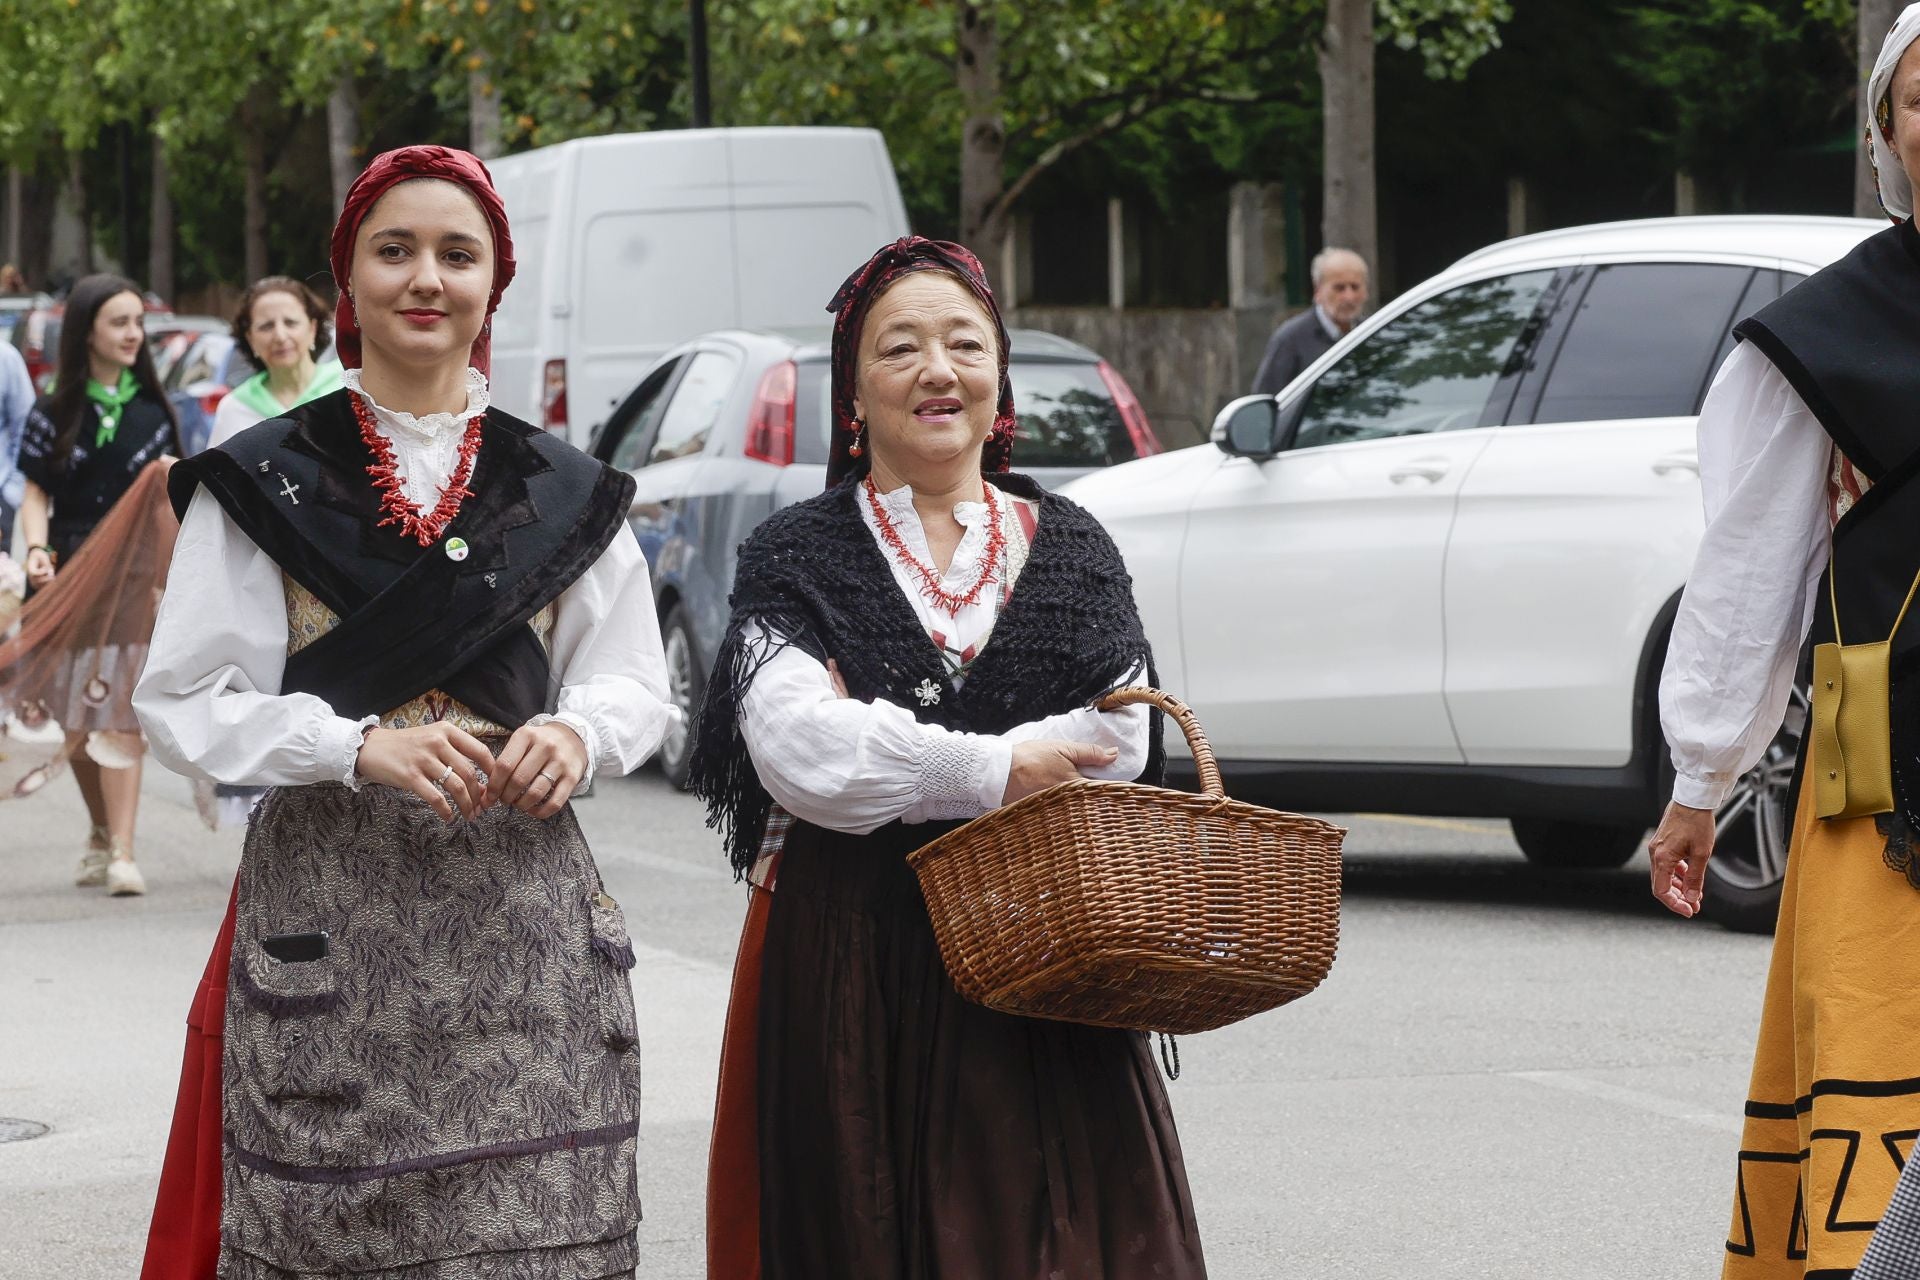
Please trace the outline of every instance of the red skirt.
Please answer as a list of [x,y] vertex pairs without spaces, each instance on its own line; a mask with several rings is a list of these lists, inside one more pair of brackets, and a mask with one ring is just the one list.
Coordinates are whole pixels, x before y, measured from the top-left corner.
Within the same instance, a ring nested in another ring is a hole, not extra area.
[[715,1122],[710,1153],[707,1208],[707,1275],[710,1280],[758,1280],[760,1273],[760,1198],[757,1112],[759,999],[766,930],[773,895],[753,886],[736,961],[722,1049]]
[[183,1069],[140,1280],[213,1280],[217,1270],[222,1189],[222,1051],[225,1004],[235,919],[238,880],[189,1014]]

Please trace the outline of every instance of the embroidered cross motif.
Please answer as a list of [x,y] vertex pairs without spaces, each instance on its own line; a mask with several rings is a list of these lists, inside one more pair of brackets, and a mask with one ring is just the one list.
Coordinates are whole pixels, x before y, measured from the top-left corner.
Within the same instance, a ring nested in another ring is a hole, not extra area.
[[941,696],[941,690],[931,678],[926,678],[913,691],[922,706],[931,706],[939,703]]
[[295,495],[300,486],[292,483],[288,477],[282,475],[283,487],[281,495],[289,499],[293,505],[299,505],[299,500]]

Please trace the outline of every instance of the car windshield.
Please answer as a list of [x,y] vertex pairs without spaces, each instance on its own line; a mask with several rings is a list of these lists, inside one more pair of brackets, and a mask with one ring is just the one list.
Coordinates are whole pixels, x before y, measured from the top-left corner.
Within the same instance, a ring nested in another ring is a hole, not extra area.
[[[1018,430],[1014,450],[1015,469],[1103,467],[1134,459],[1138,453],[1096,364],[1025,362],[1016,357],[1011,366]],[[826,362],[801,364],[796,419],[797,461],[818,463],[826,461],[830,402],[830,373]]]

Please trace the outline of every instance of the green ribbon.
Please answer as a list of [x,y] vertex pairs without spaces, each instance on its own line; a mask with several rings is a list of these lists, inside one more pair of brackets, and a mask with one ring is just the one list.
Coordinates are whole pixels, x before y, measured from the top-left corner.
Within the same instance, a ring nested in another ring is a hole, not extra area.
[[140,394],[141,387],[131,369],[124,369],[116,386],[111,388],[90,377],[86,385],[86,396],[98,407],[99,415],[94,446],[98,449],[113,441],[126,406]]

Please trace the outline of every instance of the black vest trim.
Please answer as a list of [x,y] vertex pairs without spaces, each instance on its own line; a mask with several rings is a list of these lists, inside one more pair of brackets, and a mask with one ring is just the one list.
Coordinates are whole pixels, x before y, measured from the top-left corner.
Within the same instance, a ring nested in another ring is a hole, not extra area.
[[467,499],[445,535],[464,538],[470,550],[463,562],[448,558],[443,541],[424,549],[393,527],[379,528],[379,497],[365,471],[372,464],[343,389],[257,426],[176,466],[169,478],[170,499],[182,517],[196,487],[205,486],[239,527],[291,577],[341,617],[339,626],[289,658],[281,687],[322,697],[343,717],[377,716],[437,688],[505,727],[515,727],[546,708],[549,668],[545,650],[527,623],[587,570],[616,535],[627,515],[635,483],[540,430],[496,410],[488,411]]
[[1754,344],[1784,375],[1852,464],[1876,484],[1920,446],[1920,431],[1914,430],[1914,405],[1920,404],[1920,358],[1916,358],[1915,336],[1920,334],[1920,237],[1910,219],[1864,241],[1843,258],[1805,280],[1735,328],[1736,335]]
[[[987,477],[998,489],[1039,502],[1039,518],[1029,557],[988,641],[958,690],[947,677],[945,664],[857,510],[859,479],[850,479],[817,497],[777,512],[756,529],[740,550],[730,621],[694,725],[691,783],[709,806],[709,822],[721,828],[736,872],[744,874],[754,862],[772,803],[754,769],[739,729],[740,698],[776,646],[745,639],[750,623],[823,661],[834,658],[852,698],[883,701],[911,710],[918,720],[966,732],[1000,734],[1029,721],[1087,706],[1143,666],[1156,677],[1124,563],[1106,531],[1084,509],[1016,474]],[[881,849],[917,847],[947,828],[934,824],[905,828],[896,821],[863,838]],[[1158,782],[1164,765],[1157,712],[1144,780]]]

